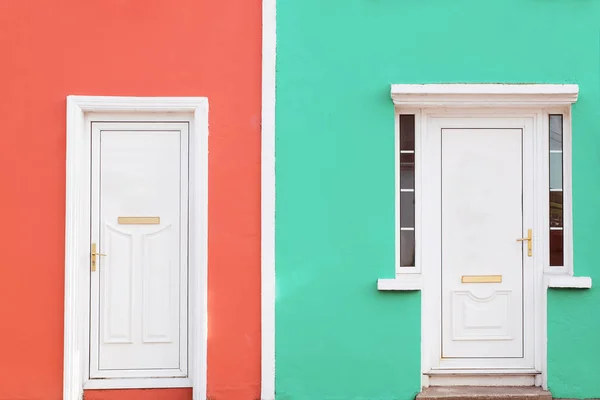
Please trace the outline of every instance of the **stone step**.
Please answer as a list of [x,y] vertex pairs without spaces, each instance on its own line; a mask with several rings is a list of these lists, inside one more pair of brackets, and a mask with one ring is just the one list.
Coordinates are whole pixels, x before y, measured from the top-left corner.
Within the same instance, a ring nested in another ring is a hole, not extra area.
[[416,400],[552,400],[552,396],[550,392],[537,387],[532,387],[512,386],[508,387],[500,386],[440,386],[426,388],[416,396]]

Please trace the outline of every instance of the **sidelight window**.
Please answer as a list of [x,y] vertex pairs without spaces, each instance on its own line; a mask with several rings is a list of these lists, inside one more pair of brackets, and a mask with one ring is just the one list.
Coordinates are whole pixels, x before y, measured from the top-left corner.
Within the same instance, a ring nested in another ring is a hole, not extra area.
[[548,154],[548,189],[549,193],[548,204],[549,217],[548,222],[548,264],[549,272],[558,273],[572,273],[572,233],[571,204],[571,181],[570,177],[571,165],[571,148],[570,121],[568,114],[550,113],[546,115],[547,120]]
[[549,114],[549,208],[550,212],[549,219],[549,266],[564,266],[564,209],[563,150],[563,114]]
[[399,121],[399,210],[399,226],[400,230],[399,241],[399,268],[408,268],[415,268],[415,114],[399,114]]

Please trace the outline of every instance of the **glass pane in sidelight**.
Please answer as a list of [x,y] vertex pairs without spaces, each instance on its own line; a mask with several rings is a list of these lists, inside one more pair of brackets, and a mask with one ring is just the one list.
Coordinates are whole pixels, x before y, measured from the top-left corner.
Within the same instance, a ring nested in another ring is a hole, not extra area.
[[549,187],[549,250],[549,266],[564,266],[564,210],[563,206],[564,202],[563,189],[563,115],[559,114],[554,114],[549,116]]
[[550,167],[549,171],[550,175],[550,189],[562,189],[563,177],[563,166],[562,153],[550,153]]
[[414,267],[415,263],[415,234],[414,230],[410,231],[400,231],[400,267]]
[[562,143],[563,133],[563,117],[561,114],[549,115],[549,127],[550,125],[549,134],[550,150],[558,151],[562,151],[563,147]]
[[563,243],[563,230],[561,229],[559,230],[550,230],[549,240],[550,248],[550,255],[549,259],[550,263],[550,266],[564,266]]
[[414,183],[415,179],[414,176],[415,170],[414,165],[414,153],[400,153],[400,189],[414,189]]
[[550,212],[550,225],[549,223],[550,228],[554,228],[563,227],[563,191],[552,191],[549,198],[550,202],[549,206]]
[[414,202],[415,196],[414,192],[400,192],[400,228],[414,228],[415,214],[415,204]]
[[410,151],[414,151],[415,133],[415,118],[414,114],[403,114],[399,116],[400,120],[400,150]]

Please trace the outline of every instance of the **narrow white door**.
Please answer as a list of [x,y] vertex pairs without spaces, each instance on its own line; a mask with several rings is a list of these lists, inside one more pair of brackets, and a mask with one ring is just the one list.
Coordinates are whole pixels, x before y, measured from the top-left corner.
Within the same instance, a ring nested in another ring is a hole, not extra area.
[[91,250],[96,249],[96,261],[91,271],[90,378],[122,378],[179,377],[187,376],[188,317],[187,308],[188,276],[188,123],[124,122],[92,122],[92,177]]
[[439,147],[439,169],[435,176],[439,188],[439,211],[441,294],[441,333],[440,368],[525,368],[533,366],[532,341],[533,252],[529,254],[527,241],[517,241],[527,236],[533,225],[533,207],[532,129],[522,120],[457,118],[438,120],[430,133]]

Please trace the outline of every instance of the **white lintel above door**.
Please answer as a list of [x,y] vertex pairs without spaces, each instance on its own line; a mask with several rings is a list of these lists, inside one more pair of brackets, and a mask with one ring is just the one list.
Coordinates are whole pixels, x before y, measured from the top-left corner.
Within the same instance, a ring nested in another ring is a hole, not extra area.
[[392,84],[391,89],[391,96],[395,105],[414,108],[419,107],[487,107],[491,106],[498,107],[534,107],[567,106],[577,101],[579,89],[577,84]]

